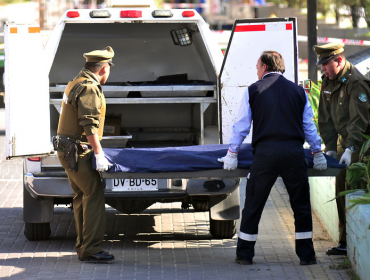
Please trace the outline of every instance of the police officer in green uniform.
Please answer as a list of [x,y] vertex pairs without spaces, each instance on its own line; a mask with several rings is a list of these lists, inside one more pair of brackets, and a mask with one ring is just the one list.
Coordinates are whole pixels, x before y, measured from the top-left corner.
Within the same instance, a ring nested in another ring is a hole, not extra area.
[[[111,164],[105,157],[100,142],[103,132],[106,107],[105,98],[100,84],[105,84],[109,76],[114,52],[112,48],[108,46],[102,50],[97,50],[84,54],[86,61],[85,67],[80,72],[67,86],[63,96],[62,105],[57,133],[61,140],[58,146],[58,158],[66,172],[75,195],[73,205],[77,236],[77,240],[75,246],[79,260],[87,262],[96,262],[108,263],[114,260],[113,254],[102,251],[101,244],[104,238],[106,224],[105,217],[105,204],[104,191],[98,171],[106,171]],[[67,160],[67,149],[70,145],[64,143],[71,143],[78,148],[77,156],[77,170],[70,167]],[[92,166],[93,152],[96,159],[96,171]]]
[[[366,134],[370,132],[369,124],[370,116],[369,112],[370,110],[370,80],[364,77],[351,63],[346,60],[343,43],[331,43],[319,46],[314,46],[313,49],[318,57],[318,65],[321,64],[322,73],[323,71],[319,107],[318,120],[319,130],[326,147],[326,154],[336,158],[348,166],[353,162],[359,161],[359,153],[364,140],[362,134]],[[338,213],[340,224],[340,230],[339,245],[328,250],[327,255],[347,255],[346,230],[345,198],[340,196],[337,200]],[[340,192],[346,190],[346,170],[342,170],[336,179],[336,195]]]

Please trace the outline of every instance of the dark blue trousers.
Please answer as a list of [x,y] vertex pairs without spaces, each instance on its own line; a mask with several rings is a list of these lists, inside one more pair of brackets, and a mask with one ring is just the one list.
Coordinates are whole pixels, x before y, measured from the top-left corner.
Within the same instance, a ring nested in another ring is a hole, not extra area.
[[252,260],[255,254],[254,249],[258,233],[258,225],[261,218],[262,212],[271,190],[278,176],[281,176],[289,194],[291,207],[294,213],[296,238],[295,244],[298,257],[302,260],[308,261],[315,258],[315,253],[312,240],[312,220],[310,198],[307,170],[303,147],[301,141],[289,141],[285,142],[261,142],[257,144],[254,150],[254,160],[251,167],[249,178],[247,182],[245,204],[242,212],[242,216],[236,254],[239,259],[246,260]]

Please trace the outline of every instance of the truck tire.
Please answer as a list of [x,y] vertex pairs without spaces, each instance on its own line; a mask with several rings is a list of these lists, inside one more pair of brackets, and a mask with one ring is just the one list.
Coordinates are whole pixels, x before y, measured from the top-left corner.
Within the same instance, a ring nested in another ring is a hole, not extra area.
[[31,223],[25,222],[25,227],[24,234],[29,241],[36,241],[47,240],[51,234],[50,223]]
[[210,207],[209,205],[209,201],[205,200],[195,200],[193,199],[191,203],[193,207],[196,212],[202,212],[209,211]]
[[213,238],[218,239],[229,239],[231,238],[235,235],[236,231],[236,220],[214,220],[210,218],[210,232]]

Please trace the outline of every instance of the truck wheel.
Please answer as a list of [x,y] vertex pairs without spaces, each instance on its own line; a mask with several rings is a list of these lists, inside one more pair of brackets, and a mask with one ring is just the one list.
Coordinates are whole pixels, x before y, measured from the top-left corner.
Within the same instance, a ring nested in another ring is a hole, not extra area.
[[25,222],[25,227],[24,234],[29,241],[34,241],[47,240],[51,234],[50,223],[31,223]]
[[233,237],[236,232],[236,220],[214,220],[210,218],[210,232],[213,238],[218,239],[229,239]]
[[195,200],[193,199],[191,203],[193,207],[196,212],[202,212],[209,211],[210,207],[209,206],[209,201],[203,200]]

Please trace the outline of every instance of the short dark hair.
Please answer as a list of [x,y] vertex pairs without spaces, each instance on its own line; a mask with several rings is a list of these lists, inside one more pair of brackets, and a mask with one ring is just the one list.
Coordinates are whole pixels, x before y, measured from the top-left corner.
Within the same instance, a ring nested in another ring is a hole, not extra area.
[[343,52],[336,55],[332,58],[334,61],[337,61],[338,57],[343,57],[341,58],[346,59],[346,55],[344,50]]
[[267,71],[272,72],[277,72],[284,73],[285,71],[285,65],[284,60],[281,54],[275,51],[268,50],[263,52],[260,58],[261,60],[261,65],[265,64],[267,67]]
[[106,62],[86,62],[84,67],[88,69],[92,72],[94,73],[98,72],[101,68],[107,64]]

